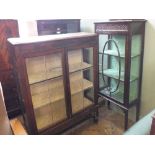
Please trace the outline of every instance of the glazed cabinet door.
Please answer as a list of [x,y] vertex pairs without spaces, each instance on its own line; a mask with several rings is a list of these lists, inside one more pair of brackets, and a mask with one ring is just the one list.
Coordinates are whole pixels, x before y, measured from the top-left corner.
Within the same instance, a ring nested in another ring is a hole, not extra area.
[[105,96],[110,98],[116,102],[120,104],[123,104],[124,102],[124,94],[125,74],[125,64],[126,36],[124,35],[101,35],[99,39],[102,44],[100,44],[99,62],[100,74],[100,92],[104,94]]
[[81,111],[94,104],[94,92],[93,73],[93,48],[78,48],[80,49],[76,49],[68,50],[68,55],[69,73],[70,88],[71,96],[71,100],[72,114],[74,114]]
[[31,101],[33,106],[33,108],[36,124],[38,131],[41,131],[66,119],[67,117],[66,108],[65,97],[64,84],[63,67],[64,69],[63,60],[63,52],[54,52],[56,53],[49,54],[42,56],[38,56],[27,58],[26,59],[26,68],[28,77],[28,81],[30,90]]
[[[135,101],[138,97],[138,93],[140,74],[140,62],[141,54],[142,48],[141,50],[142,38],[140,34],[138,34],[132,35],[130,39],[127,35],[122,35],[116,34],[118,35],[109,35],[109,38],[102,35],[100,37],[100,42],[102,42],[102,44],[100,44],[99,62],[100,72],[100,90],[101,94],[103,94],[107,97],[109,97],[119,104],[126,105],[131,103]],[[128,42],[131,41],[131,51],[129,50],[130,46]]]

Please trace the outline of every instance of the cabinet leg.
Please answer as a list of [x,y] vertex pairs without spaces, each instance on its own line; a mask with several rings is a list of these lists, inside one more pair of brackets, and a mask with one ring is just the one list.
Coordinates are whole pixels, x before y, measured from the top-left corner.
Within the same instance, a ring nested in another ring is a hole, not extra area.
[[128,128],[128,111],[126,109],[124,112],[125,116],[124,121],[124,130],[127,130]]
[[111,105],[110,101],[107,101],[108,109],[109,110],[111,110]]
[[99,113],[98,108],[94,113],[93,119],[94,123],[98,123],[98,119]]
[[140,120],[139,119],[140,108],[140,104],[138,103],[137,102],[136,109],[136,121]]

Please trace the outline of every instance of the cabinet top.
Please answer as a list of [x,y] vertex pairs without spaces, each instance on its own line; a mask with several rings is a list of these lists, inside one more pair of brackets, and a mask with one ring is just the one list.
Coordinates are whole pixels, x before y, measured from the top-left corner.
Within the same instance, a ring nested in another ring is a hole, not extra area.
[[109,23],[128,23],[141,22],[146,22],[146,20],[144,19],[111,19],[111,20],[104,22],[96,22],[93,24],[101,24],[106,23],[104,24]]
[[70,39],[80,38],[89,37],[96,36],[98,35],[94,33],[80,32],[76,32],[78,33],[74,33],[60,34],[53,35],[37,36],[26,37],[20,38],[9,38],[8,41],[13,45],[25,44],[34,43],[49,41],[61,40]]
[[76,21],[80,21],[80,19],[40,19],[36,21],[39,22],[69,22]]

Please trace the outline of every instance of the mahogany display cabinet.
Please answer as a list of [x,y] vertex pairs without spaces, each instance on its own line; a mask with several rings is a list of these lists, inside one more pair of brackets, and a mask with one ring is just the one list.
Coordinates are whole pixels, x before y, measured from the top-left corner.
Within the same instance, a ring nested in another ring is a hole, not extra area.
[[69,33],[80,32],[80,19],[54,19],[56,20],[52,19],[49,19],[45,20],[37,20],[37,25],[38,35],[44,35],[59,34]]
[[90,33],[78,32],[80,33],[73,33],[54,35],[30,37],[26,39],[18,38],[12,38],[8,39],[10,50],[13,60],[14,70],[17,76],[20,88],[21,95],[21,102],[23,102],[23,111],[25,125],[29,134],[58,134],[88,118],[92,117],[96,121],[98,117],[98,77],[95,75],[98,75],[98,34]]
[[139,120],[140,102],[142,76],[143,56],[144,46],[145,20],[112,20],[105,22],[95,23],[95,31],[99,36],[99,90],[99,95],[103,97],[107,101],[110,107],[110,103],[114,103],[114,104],[119,106],[123,111],[125,115],[124,124],[125,129],[129,128],[128,127],[128,112],[131,107],[136,106],[136,120]]

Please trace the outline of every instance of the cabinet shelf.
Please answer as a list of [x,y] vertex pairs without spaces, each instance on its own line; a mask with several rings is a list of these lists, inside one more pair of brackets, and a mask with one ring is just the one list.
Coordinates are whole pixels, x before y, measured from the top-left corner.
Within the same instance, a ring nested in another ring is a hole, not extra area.
[[[89,89],[93,87],[93,83],[92,82],[85,79],[78,81],[77,82],[79,86],[77,87],[78,86],[71,83],[71,93],[72,95],[80,92],[84,90],[85,90]],[[82,83],[82,85],[79,84]]]
[[[47,129],[47,127],[55,124],[61,121],[62,121],[67,118],[66,112],[65,109],[65,102],[62,100],[61,100],[56,103],[58,104],[52,104],[52,103],[42,106],[42,108],[35,109],[35,112],[37,124],[38,129],[41,130],[45,128],[46,127]],[[45,115],[42,115],[43,114]]]
[[[58,72],[60,71],[55,72],[55,75],[53,71],[50,71],[54,74],[49,76],[51,77],[47,77],[46,79],[46,73],[42,72],[44,73],[33,74],[32,76],[32,73],[30,77],[29,75],[29,85],[32,85],[40,83],[54,79],[62,77],[62,73]],[[51,72],[47,73],[50,74],[50,73]]]
[[[62,77],[62,68],[57,67],[47,71],[48,72],[39,72],[35,74],[28,74],[29,78],[29,84],[31,85],[47,81],[53,79],[57,78]],[[83,63],[75,64],[71,65],[70,68],[70,73],[77,72],[75,71],[85,70],[90,68],[94,66],[85,62],[81,62]]]
[[[108,77],[113,78],[117,80],[118,80],[119,76],[119,74],[118,70],[112,69],[107,69],[105,70],[104,71],[104,75]],[[134,81],[138,79],[138,77],[134,76],[131,75],[130,82]],[[124,80],[124,72],[121,72],[121,76],[120,81],[124,82],[125,78]]]
[[81,63],[73,65],[70,66],[70,73],[71,73],[82,70],[88,69],[94,66],[85,62],[82,63]]
[[106,90],[106,88],[100,91],[101,94],[104,94],[118,101],[119,102],[123,103],[123,93],[120,91],[116,91],[116,92],[111,94],[111,96],[108,90]]
[[[63,104],[58,103],[56,108],[54,108],[54,110],[49,111],[49,109],[52,109],[48,107],[53,106],[55,105],[53,104],[52,106],[52,102],[50,105],[44,105],[43,110],[46,112],[44,116],[40,115],[41,112],[40,109],[36,109],[35,112],[36,116],[37,124],[39,130],[43,130],[46,126],[47,129],[48,126],[55,125],[55,124],[64,120],[67,118],[66,115],[66,113],[64,111],[64,106],[61,105]],[[92,103],[89,99],[85,98],[83,98],[83,105],[82,107],[80,102],[77,102],[80,104],[73,105],[74,108],[74,112],[78,112],[85,109],[86,108],[92,105]],[[52,113],[57,115],[52,116]]]
[[[118,57],[118,52],[115,50],[105,50],[104,53],[105,55],[109,55]],[[140,56],[140,54],[134,53],[132,53],[131,58],[133,58],[139,56]],[[120,53],[120,57],[123,58],[125,58],[125,53]],[[100,54],[102,54],[101,51]]]
[[[114,99],[123,104],[124,104],[124,93],[123,92],[119,90],[115,92],[110,95],[109,93],[110,92],[106,90],[106,88],[102,90],[101,89],[100,94],[104,94]],[[129,103],[133,103],[131,102],[135,100],[135,94],[134,93],[130,93],[129,98]]]
[[[34,93],[33,91],[34,95],[32,93],[32,98],[34,109],[40,108],[45,105],[47,104],[54,103],[60,100],[64,99],[64,93],[62,87],[61,83],[57,89],[55,86],[54,90],[53,88],[54,92],[58,92],[53,95],[52,96],[48,94],[52,94],[52,88],[48,90],[48,87],[47,90],[40,93]],[[71,83],[71,95],[78,93],[84,90],[86,90],[93,87],[93,83],[85,79],[80,80],[82,81],[75,81],[76,84],[77,82],[79,86],[79,87],[75,87],[75,85]],[[82,82],[82,86],[80,85],[79,84],[79,82]]]
[[72,112],[75,113],[76,113],[88,107],[93,104],[93,102],[87,98],[82,96],[84,95],[80,93],[77,93],[79,94],[74,94],[76,95],[72,96]]

